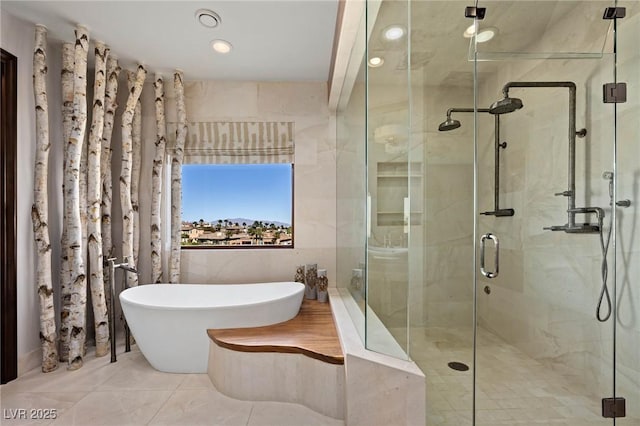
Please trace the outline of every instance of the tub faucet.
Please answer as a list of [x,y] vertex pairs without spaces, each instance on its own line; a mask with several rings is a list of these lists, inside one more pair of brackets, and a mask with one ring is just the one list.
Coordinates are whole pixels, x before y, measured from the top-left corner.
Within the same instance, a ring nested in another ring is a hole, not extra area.
[[[113,269],[117,269],[119,268],[132,273],[138,274],[138,271],[128,263],[126,261],[125,263],[115,264],[114,263],[112,267]],[[111,261],[116,259],[109,259]]]
[[[116,307],[115,272],[116,269],[122,269],[127,272],[138,274],[138,271],[125,260],[125,262],[117,264],[115,262],[116,258],[107,258],[110,265],[110,290],[111,306],[110,319],[111,361],[112,363],[117,361],[116,352],[116,332],[115,321],[116,317],[115,313]],[[125,352],[130,352],[130,338],[129,334],[130,332],[125,320]],[[127,281],[125,276],[125,289]]]

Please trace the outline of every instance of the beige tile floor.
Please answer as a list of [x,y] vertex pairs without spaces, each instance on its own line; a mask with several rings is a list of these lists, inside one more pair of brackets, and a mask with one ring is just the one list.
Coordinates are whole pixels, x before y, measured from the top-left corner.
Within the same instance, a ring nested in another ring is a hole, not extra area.
[[[563,375],[551,370],[486,330],[480,329],[478,335],[478,351],[477,425],[552,425],[575,426],[613,426],[613,420],[602,418],[600,414],[600,397],[597,389],[588,389],[574,377]],[[471,425],[472,391],[473,387],[471,370],[464,372],[452,370],[446,364],[451,361],[460,361],[472,367],[471,331],[439,328],[416,328],[411,331],[411,356],[425,373],[427,382],[427,425],[464,426]],[[640,419],[628,417],[617,421],[623,426],[640,426]]]
[[[243,401],[230,398],[222,394],[215,389],[206,374],[173,374],[159,372],[152,368],[134,345],[132,352],[119,354],[117,363],[111,364],[109,356],[97,358],[88,353],[84,367],[71,373],[62,366],[56,371],[44,374],[38,369],[33,370],[13,381],[0,387],[0,404],[2,411],[0,422],[3,426],[16,425],[80,425],[84,426],[111,425],[178,425],[185,426],[206,425],[289,426],[344,425],[343,421],[321,415],[301,405],[288,403]],[[27,409],[26,416],[30,417],[30,409],[55,409],[57,418],[48,420],[26,419],[10,419],[12,411],[19,408]]]

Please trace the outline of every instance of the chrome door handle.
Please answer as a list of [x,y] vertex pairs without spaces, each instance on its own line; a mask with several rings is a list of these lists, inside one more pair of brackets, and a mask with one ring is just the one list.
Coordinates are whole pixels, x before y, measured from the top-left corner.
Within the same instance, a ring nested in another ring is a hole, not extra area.
[[[487,278],[494,278],[498,276],[499,272],[499,242],[498,237],[490,233],[481,236],[480,245],[480,265],[481,273]],[[487,271],[485,268],[485,245],[487,239],[493,240],[495,247],[496,252],[495,255],[495,271]]]

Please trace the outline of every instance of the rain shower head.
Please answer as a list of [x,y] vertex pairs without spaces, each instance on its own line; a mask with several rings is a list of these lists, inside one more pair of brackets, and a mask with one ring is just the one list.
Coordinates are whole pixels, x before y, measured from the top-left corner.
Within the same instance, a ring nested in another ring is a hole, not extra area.
[[460,121],[453,119],[449,116],[447,116],[447,119],[439,125],[438,130],[441,131],[449,131],[460,127],[461,125]]
[[496,115],[510,113],[522,108],[523,106],[522,100],[517,98],[512,98],[505,96],[506,97],[492,104],[489,109],[489,113]]

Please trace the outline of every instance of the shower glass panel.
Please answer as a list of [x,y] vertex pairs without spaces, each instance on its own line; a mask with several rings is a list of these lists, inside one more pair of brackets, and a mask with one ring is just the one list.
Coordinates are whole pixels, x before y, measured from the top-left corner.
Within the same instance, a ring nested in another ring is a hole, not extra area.
[[479,7],[491,8],[492,13],[487,13],[483,19],[478,21],[478,45],[471,39],[468,59],[473,60],[475,51],[478,60],[520,59],[587,58],[600,58],[606,50],[611,50],[611,46],[607,46],[607,42],[611,42],[612,21],[603,19],[603,4],[613,3],[609,1],[544,1],[498,1],[479,1]]
[[[614,21],[602,18],[606,8],[616,6],[614,1],[478,1],[476,6],[486,8],[486,18],[476,20],[477,32],[470,45],[475,59],[477,180],[476,231],[476,320],[475,421],[509,425],[521,420],[578,425],[612,425],[615,420],[603,417],[601,399],[615,397],[620,365],[626,365],[626,393],[629,405],[638,402],[637,355],[627,356],[623,362],[623,350],[637,349],[637,324],[624,344],[615,330],[620,328],[614,300],[631,302],[617,292],[616,261],[619,232],[614,232],[620,211],[611,207],[613,197],[623,177],[616,162],[616,110],[616,104],[603,103],[603,84],[616,82],[616,66]],[[503,207],[513,208],[513,216],[493,214],[497,191]],[[499,125],[486,121],[482,108],[499,119]],[[637,98],[625,107],[638,110]],[[637,149],[637,134],[629,149]],[[482,33],[491,30],[493,39]]]
[[[485,19],[465,18],[465,8],[474,1],[367,1],[337,114],[338,156],[338,288],[351,296],[354,320],[368,349],[415,361],[425,373],[427,386],[427,425],[468,425],[559,424],[581,426],[640,424],[640,64],[640,1],[477,1],[474,6],[486,9]],[[603,399],[614,400],[626,399],[626,417],[603,416]],[[610,83],[626,83],[627,101],[611,104]],[[607,8],[625,7],[625,18],[603,19]]]
[[[411,104],[413,129],[420,132],[423,160],[423,177],[424,213],[422,220],[421,241],[423,245],[423,258],[422,283],[411,302],[419,301],[423,307],[417,316],[412,315],[409,351],[410,356],[426,375],[427,413],[427,425],[452,425],[463,426],[472,424],[473,392],[473,323],[474,189],[474,114],[473,65],[466,59],[469,40],[462,35],[474,21],[464,16],[466,1],[412,1],[411,6],[411,21],[412,33],[410,49],[412,67]],[[481,119],[493,124],[493,118],[486,114]]]
[[347,68],[345,80],[342,88],[336,115],[336,128],[337,148],[336,152],[337,172],[337,236],[337,286],[342,296],[350,315],[363,342],[365,338],[365,289],[367,221],[366,154],[366,88],[365,73],[366,23],[363,16],[357,31],[357,36]]
[[636,1],[618,1],[617,6],[626,8],[626,17],[616,21],[616,81],[627,83],[627,102],[611,105],[617,117],[615,132],[615,185],[614,189],[616,202],[615,263],[615,285],[612,297],[615,302],[615,334],[614,395],[626,399],[626,417],[617,419],[616,425],[622,426],[640,425],[640,207],[640,92],[640,49],[637,44],[640,39],[640,3]]
[[367,6],[366,97],[367,127],[366,159],[368,220],[366,246],[366,331],[365,342],[368,349],[405,359],[408,357],[409,305],[411,274],[411,261],[414,257],[414,238],[421,228],[421,205],[417,202],[421,195],[422,177],[421,146],[414,139],[412,130],[410,100],[411,71],[408,46],[411,29],[409,20],[409,1],[368,1]]

